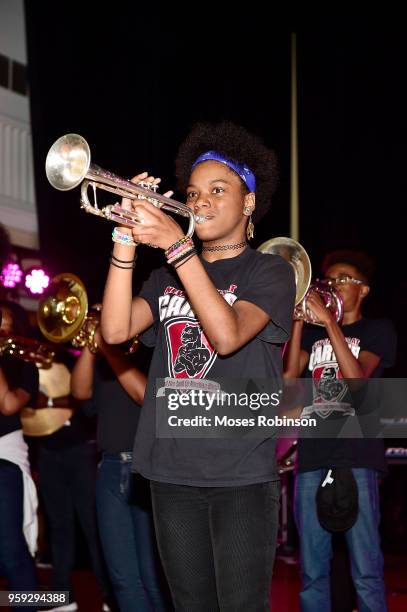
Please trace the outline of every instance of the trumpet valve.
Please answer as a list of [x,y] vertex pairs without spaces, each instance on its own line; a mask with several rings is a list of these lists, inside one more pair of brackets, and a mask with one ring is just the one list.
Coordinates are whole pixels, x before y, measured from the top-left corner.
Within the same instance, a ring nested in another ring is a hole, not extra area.
[[[154,183],[142,181],[136,184],[138,185],[138,186],[153,192],[156,193],[158,189],[158,185]],[[144,197],[143,196],[139,194],[138,197],[140,199],[144,199]]]

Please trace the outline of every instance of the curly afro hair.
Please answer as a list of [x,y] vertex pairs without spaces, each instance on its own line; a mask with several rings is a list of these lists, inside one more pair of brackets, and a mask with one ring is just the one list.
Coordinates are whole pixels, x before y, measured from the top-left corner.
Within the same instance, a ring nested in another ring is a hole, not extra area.
[[[176,160],[176,175],[179,189],[185,191],[188,184],[192,166],[198,156],[209,150],[214,150],[226,157],[239,163],[247,164],[256,177],[256,207],[253,216],[253,222],[258,222],[267,212],[271,204],[271,197],[277,185],[278,177],[278,164],[275,152],[267,148],[259,138],[242,127],[231,122],[224,121],[219,123],[197,123],[180,146]],[[245,184],[242,180],[242,188],[245,194],[249,192]]]
[[342,250],[337,250],[326,255],[322,265],[322,269],[323,275],[332,266],[338,263],[344,263],[353,266],[359,273],[362,279],[368,284],[369,284],[374,274],[375,268],[373,260],[364,251]]

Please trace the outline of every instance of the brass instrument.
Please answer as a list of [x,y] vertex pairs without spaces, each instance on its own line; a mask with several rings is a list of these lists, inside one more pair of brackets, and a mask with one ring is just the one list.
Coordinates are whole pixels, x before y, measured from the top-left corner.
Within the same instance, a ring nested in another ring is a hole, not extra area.
[[[72,345],[79,348],[88,345],[91,351],[96,353],[97,347],[94,341],[94,334],[99,321],[97,312],[93,310],[88,311],[88,299],[84,285],[78,277],[70,273],[62,273],[53,278],[47,290],[39,302],[37,313],[37,320],[41,331],[48,340],[57,344],[71,341]],[[66,405],[66,399],[70,394],[70,372],[64,364],[55,363],[47,373],[40,372],[39,380],[41,392],[45,395],[47,403],[45,407],[38,408],[25,407],[20,414],[24,433],[28,436],[41,436],[50,435],[62,427],[72,417],[73,409]]]
[[[129,227],[139,226],[142,221],[135,212],[124,209],[117,204],[98,208],[96,193],[97,188],[113,193],[118,196],[134,200],[145,199],[161,209],[189,218],[189,227],[186,235],[191,237],[194,231],[196,219],[194,213],[185,205],[165,196],[155,193],[155,186],[149,187],[146,183],[136,184],[101,168],[91,162],[90,148],[85,139],[77,134],[66,134],[58,139],[49,150],[46,160],[46,175],[51,185],[61,191],[66,191],[74,188],[81,183],[81,203],[86,212],[93,214]],[[89,201],[88,194],[89,185],[93,188],[94,204]]]
[[32,437],[37,437],[50,435],[62,427],[73,416],[73,409],[69,407],[71,405],[70,394],[70,383],[71,375],[67,367],[62,363],[53,363],[51,367],[47,370],[39,369],[39,394],[35,408],[29,407],[24,407],[21,412],[20,415],[24,435]]
[[31,436],[39,436],[50,435],[59,429],[73,415],[73,410],[65,405],[64,407],[54,406],[54,399],[68,396],[70,392],[70,373],[65,365],[53,362],[56,354],[55,348],[43,342],[19,336],[0,336],[0,356],[5,355],[33,363],[39,368],[39,392],[45,394],[48,407],[25,407],[19,412],[24,435]]
[[297,305],[294,311],[294,320],[302,320],[315,325],[323,326],[323,324],[318,321],[312,311],[308,306],[307,299],[314,292],[320,296],[325,306],[331,313],[334,319],[339,323],[342,321],[343,315],[343,301],[340,293],[333,287],[318,280],[311,284],[302,302]]
[[39,390],[47,395],[47,408],[39,408],[25,407],[19,412],[24,435],[31,436],[39,436],[50,435],[59,429],[73,415],[73,409],[66,407],[62,408],[54,407],[53,398],[70,395],[70,372],[63,364],[54,363],[55,351],[48,345],[28,338],[16,336],[0,336],[0,355],[9,356],[34,363],[39,369]]
[[0,335],[0,356],[8,356],[21,359],[27,361],[33,362],[38,368],[47,369],[51,367],[55,354],[55,350],[50,346],[42,342],[36,340],[14,335]]
[[275,237],[261,244],[257,250],[266,254],[275,254],[281,256],[289,262],[294,270],[296,286],[296,290],[295,305],[299,304],[305,296],[309,288],[311,280],[311,265],[309,257],[303,246],[291,238],[285,237]]
[[322,326],[323,324],[318,321],[310,309],[307,304],[307,299],[314,291],[318,294],[337,322],[341,322],[343,315],[343,302],[339,292],[332,287],[317,280],[316,282],[311,284],[312,270],[310,260],[307,253],[300,243],[288,237],[276,237],[265,242],[260,245],[257,250],[266,254],[276,254],[287,260],[291,265],[294,271],[296,286],[296,293],[294,315],[295,320],[301,319],[311,324]]
[[87,345],[93,353],[97,353],[97,346],[94,340],[95,331],[99,323],[99,311],[95,309],[88,310],[88,299],[84,284],[77,276],[71,273],[62,273],[53,278],[46,292],[39,302],[37,317],[39,327],[44,336],[49,340],[55,343],[62,343],[70,341],[75,348],[82,348]]
[[[0,355],[9,355],[35,363],[39,369],[39,391],[45,395],[47,407],[24,407],[20,415],[24,434],[28,436],[42,436],[52,434],[64,425],[72,416],[74,410],[66,405],[66,399],[70,394],[70,372],[64,364],[54,362],[55,348],[45,343],[16,336],[0,336]],[[40,301],[36,317],[41,331],[48,340],[56,344],[71,341],[74,346],[81,347],[88,345],[93,352],[98,351],[94,339],[94,333],[99,322],[97,310],[88,311],[88,302],[85,288],[81,280],[73,274],[65,273],[53,278],[46,292]],[[54,403],[62,402],[62,407]]]
[[93,354],[98,353],[98,347],[95,338],[95,332],[100,323],[100,308],[92,308],[87,312],[82,326],[77,335],[71,340],[71,344],[76,348],[84,348],[86,345]]
[[44,408],[36,408],[26,407],[21,410],[20,417],[24,435],[32,437],[40,437],[50,435],[58,430],[72,417],[73,411],[71,408],[48,407]]
[[[70,341],[75,348],[82,348],[86,346],[95,354],[98,348],[94,338],[96,330],[100,322],[100,312],[98,308],[88,310],[88,300],[84,284],[78,277],[70,273],[62,273],[53,278],[46,292],[40,301],[37,316],[39,326],[45,337],[55,343],[62,343]],[[54,364],[52,369],[46,375],[40,371],[40,389],[45,395],[47,399],[47,407],[34,409],[27,407],[22,410],[21,417],[24,434],[30,436],[40,436],[49,435],[60,429],[73,414],[73,410],[65,406],[63,401],[70,393],[70,372],[63,364]],[[137,351],[139,339],[135,338],[129,352]],[[57,406],[59,397],[63,405]]]

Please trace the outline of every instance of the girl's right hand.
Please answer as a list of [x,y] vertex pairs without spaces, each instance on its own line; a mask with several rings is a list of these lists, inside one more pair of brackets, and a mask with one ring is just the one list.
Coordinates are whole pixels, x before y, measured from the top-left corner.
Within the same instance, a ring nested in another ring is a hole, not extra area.
[[[161,178],[156,178],[152,176],[149,176],[147,172],[144,172],[134,176],[131,180],[132,183],[138,184],[142,182],[144,183],[148,183],[152,185],[157,185],[161,182]],[[127,210],[132,210],[134,200],[127,198],[122,198],[121,207]]]

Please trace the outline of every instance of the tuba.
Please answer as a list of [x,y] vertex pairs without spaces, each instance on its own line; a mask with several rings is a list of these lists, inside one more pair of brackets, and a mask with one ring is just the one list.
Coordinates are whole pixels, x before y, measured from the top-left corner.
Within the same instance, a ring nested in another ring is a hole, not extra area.
[[307,305],[307,299],[312,292],[316,292],[322,299],[325,305],[331,312],[334,318],[338,323],[342,320],[343,314],[343,302],[339,292],[327,284],[318,281],[311,283],[312,270],[310,260],[307,253],[300,243],[288,237],[276,237],[265,242],[260,245],[257,250],[266,254],[275,254],[281,256],[289,262],[294,270],[296,286],[296,294],[294,314],[294,320],[303,320],[310,324],[322,326]]
[[[137,184],[122,178],[91,163],[90,147],[84,138],[77,134],[66,134],[58,139],[49,150],[46,160],[46,175],[51,185],[58,190],[65,191],[75,188],[81,183],[81,205],[87,212],[129,227],[134,227],[140,225],[140,220],[136,213],[125,209],[116,204],[98,208],[96,190],[98,188],[132,200],[145,199],[161,209],[189,218],[189,224],[187,236],[191,237],[195,228],[195,223],[200,221],[187,206],[171,198],[155,193],[155,187],[145,183]],[[88,191],[89,186],[93,188],[94,203],[89,202]]]

